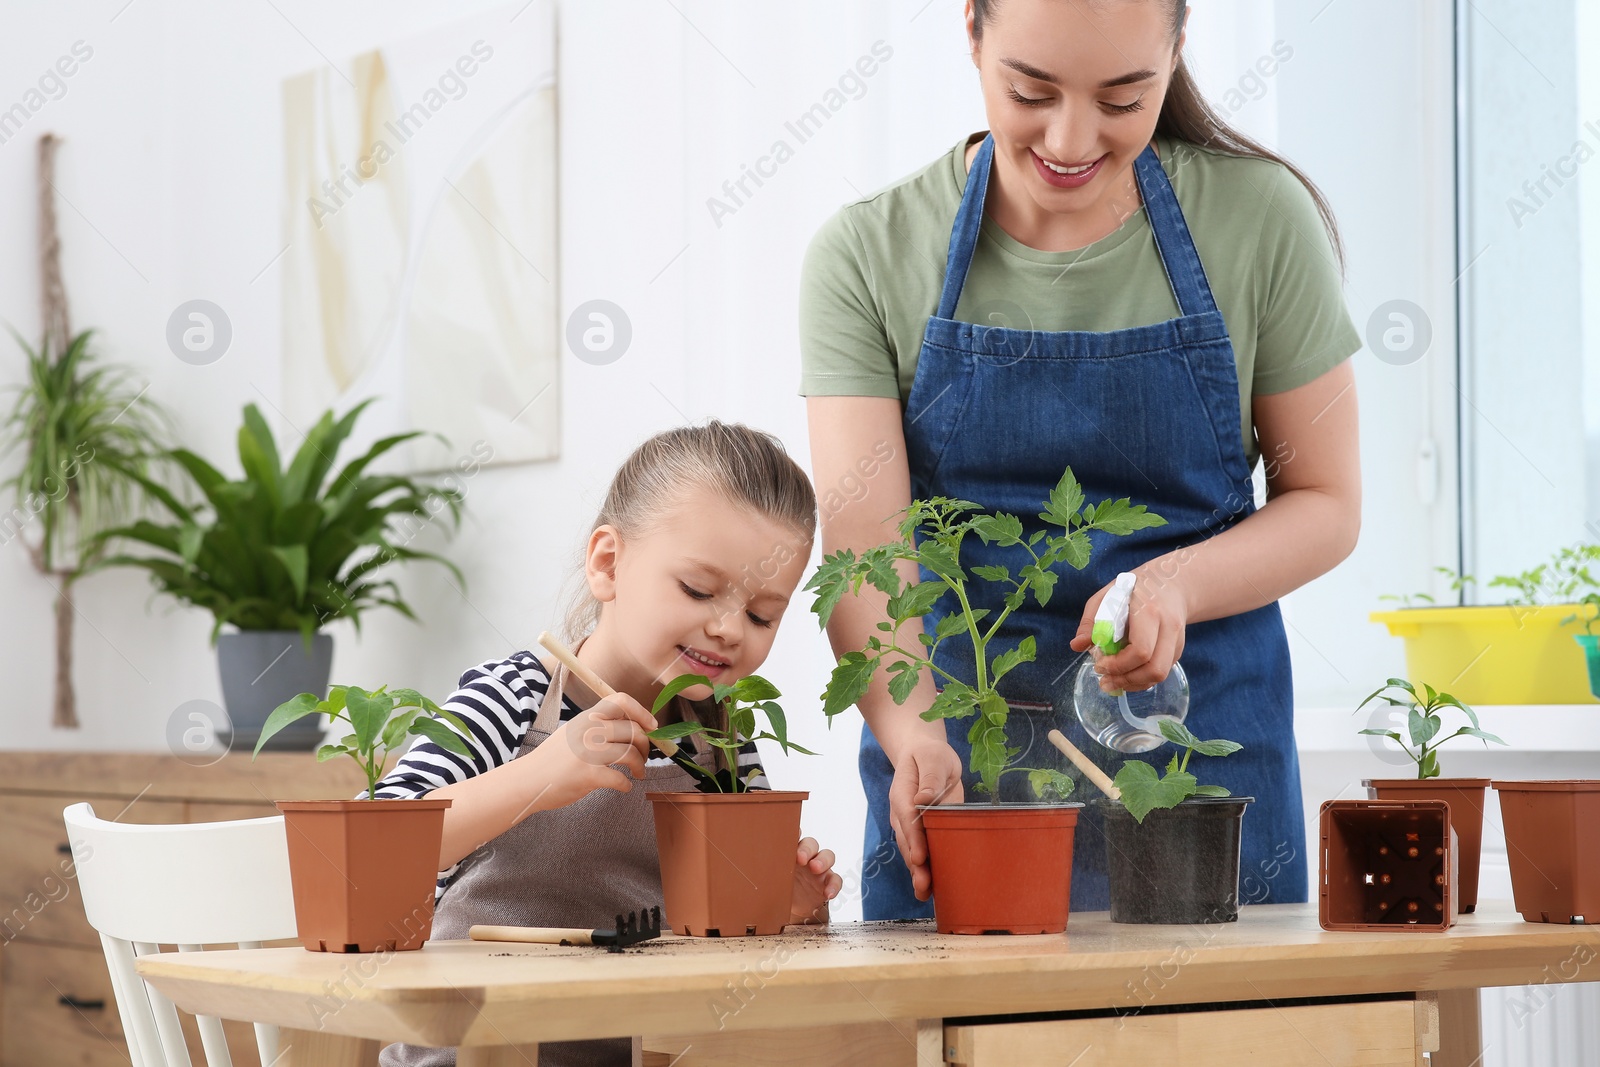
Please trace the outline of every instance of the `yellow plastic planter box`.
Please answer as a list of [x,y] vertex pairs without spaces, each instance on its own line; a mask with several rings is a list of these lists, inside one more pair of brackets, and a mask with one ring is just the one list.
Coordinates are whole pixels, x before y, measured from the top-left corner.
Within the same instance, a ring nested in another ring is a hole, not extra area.
[[1585,653],[1573,636],[1584,632],[1577,623],[1562,627],[1561,620],[1581,612],[1578,605],[1550,605],[1535,607],[1513,606],[1429,607],[1372,612],[1370,620],[1386,624],[1391,634],[1404,639],[1408,679],[1449,693],[1468,704],[1579,704],[1596,702],[1590,691]]

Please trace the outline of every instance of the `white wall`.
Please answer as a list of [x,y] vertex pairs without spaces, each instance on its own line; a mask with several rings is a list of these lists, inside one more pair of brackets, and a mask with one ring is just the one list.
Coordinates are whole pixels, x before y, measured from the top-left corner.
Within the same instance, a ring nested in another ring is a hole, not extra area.
[[[562,370],[562,458],[556,463],[485,470],[469,483],[470,520],[449,550],[470,579],[464,600],[434,568],[414,568],[402,581],[427,626],[374,614],[359,642],[347,625],[336,625],[335,680],[412,685],[442,696],[465,666],[527,645],[558,618],[558,595],[609,472],[643,435],[713,413],[775,430],[808,463],[796,339],[797,270],[810,233],[839,204],[916,169],[984,122],[974,74],[964,51],[959,0],[833,0],[801,6],[596,0],[561,6],[561,306],[603,297],[623,307],[633,324],[633,345],[623,360],[599,368],[567,357]],[[64,265],[76,326],[99,326],[103,354],[138,366],[193,448],[225,460],[243,403],[270,405],[279,392],[278,279],[270,264],[281,245],[279,86],[282,77],[481,12],[508,24],[518,4],[411,2],[221,6],[186,0],[13,6],[0,47],[0,107],[19,97],[38,73],[81,38],[94,56],[0,153],[0,214],[0,314],[28,337],[37,334],[32,141],[47,128],[67,137],[59,159]],[[1379,592],[1420,589],[1441,550],[1453,554],[1453,500],[1419,503],[1410,462],[1451,343],[1448,306],[1448,82],[1448,26],[1427,13],[1370,0],[1341,0],[1311,22],[1316,5],[1242,0],[1195,7],[1189,36],[1201,77],[1214,96],[1246,87],[1231,119],[1301,162],[1332,197],[1351,249],[1350,302],[1359,327],[1376,304],[1395,296],[1432,302],[1436,358],[1398,369],[1358,355],[1368,500],[1364,542],[1350,561],[1288,602],[1301,703],[1347,706],[1400,663],[1398,645],[1364,619]],[[144,579],[132,573],[97,576],[79,589],[78,677],[82,731],[50,730],[50,593],[14,544],[0,551],[0,601],[7,615],[0,650],[0,744],[12,748],[161,750],[167,718],[186,700],[220,698],[204,616],[149,599]],[[812,709],[830,664],[826,646],[800,603],[765,670],[790,696],[794,736],[825,756],[771,761],[778,784],[812,790],[807,826],[857,870],[863,804],[854,765],[859,722],[845,718],[829,733]],[[839,113],[720,227],[705,206],[880,39],[894,54]],[[218,364],[194,368],[170,356],[162,336],[169,311],[194,296],[221,303],[234,322],[234,347]],[[1295,53],[1256,93],[1247,75],[1280,37]],[[0,354],[0,383],[17,380],[19,360]],[[1429,432],[1453,440],[1446,403]]]

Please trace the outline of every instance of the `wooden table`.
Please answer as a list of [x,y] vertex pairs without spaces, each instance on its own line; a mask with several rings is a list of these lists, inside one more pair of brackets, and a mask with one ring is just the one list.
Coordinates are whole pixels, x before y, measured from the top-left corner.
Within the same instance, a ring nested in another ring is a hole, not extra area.
[[1413,1066],[1438,1045],[1443,1000],[1446,1048],[1431,1062],[1469,1065],[1475,1058],[1477,987],[1600,980],[1600,927],[1524,924],[1506,904],[1487,903],[1447,933],[1324,933],[1312,905],[1247,906],[1236,924],[1161,928],[1111,924],[1104,913],[1074,914],[1064,935],[1020,937],[941,937],[928,921],[797,928],[780,937],[705,940],[668,937],[616,954],[588,948],[437,941],[416,952],[348,956],[282,949],[153,955],[138,960],[140,974],[187,1011],[286,1027],[282,1067],[370,1064],[379,1040],[462,1047],[461,1064],[531,1064],[540,1041],[636,1035],[679,1067],[712,1064],[864,1063],[894,1065],[1058,1063],[1084,1067],[1183,1053],[1185,1067],[1257,1062]]

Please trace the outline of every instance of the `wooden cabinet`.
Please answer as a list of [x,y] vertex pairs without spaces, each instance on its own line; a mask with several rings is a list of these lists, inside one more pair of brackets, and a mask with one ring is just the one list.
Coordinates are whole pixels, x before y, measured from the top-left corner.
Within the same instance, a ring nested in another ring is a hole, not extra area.
[[[78,893],[61,810],[74,802],[89,801],[99,817],[133,823],[166,824],[255,818],[276,813],[273,800],[354,797],[366,784],[353,765],[317,764],[310,753],[266,753],[252,762],[247,754],[229,754],[210,766],[193,767],[174,757],[141,754],[0,752],[0,1066],[126,1067],[129,1058],[98,934],[88,925]],[[257,1061],[249,1025],[229,1023],[227,1028],[236,1066],[253,1067]],[[187,1024],[193,1062],[203,1062],[191,1019]]]

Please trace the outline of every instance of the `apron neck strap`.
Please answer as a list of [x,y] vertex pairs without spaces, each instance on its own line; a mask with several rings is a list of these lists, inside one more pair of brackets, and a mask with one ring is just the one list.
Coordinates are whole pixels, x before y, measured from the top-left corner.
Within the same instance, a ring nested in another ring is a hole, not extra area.
[[[1217,311],[1213,295],[1171,184],[1153,147],[1148,144],[1134,162],[1134,175],[1169,284],[1182,315],[1191,316]],[[973,257],[981,227],[993,163],[994,143],[992,135],[985,135],[973,160],[951,233],[944,278],[936,318],[953,320]]]

